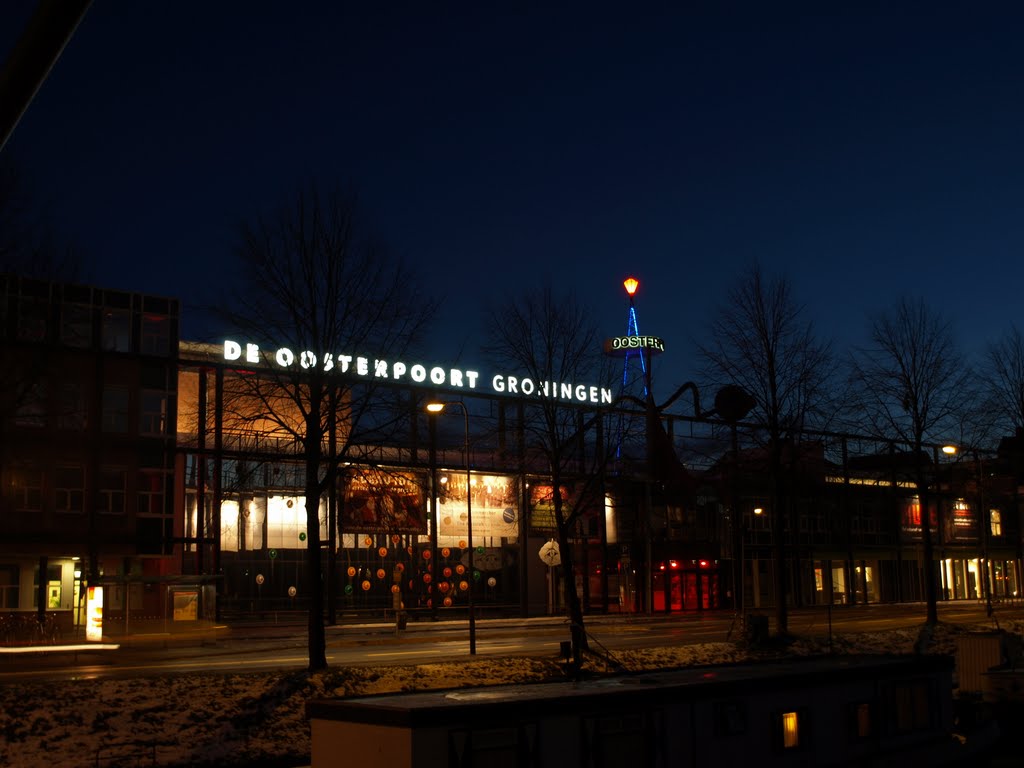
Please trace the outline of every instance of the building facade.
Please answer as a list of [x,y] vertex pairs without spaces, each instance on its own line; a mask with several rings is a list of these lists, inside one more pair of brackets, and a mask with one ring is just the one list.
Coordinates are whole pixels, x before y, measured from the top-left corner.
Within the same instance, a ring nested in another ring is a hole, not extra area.
[[[301,408],[278,401],[273,419],[251,385],[287,362],[300,378],[313,353],[258,355],[239,342],[208,345],[179,341],[178,303],[170,299],[6,276],[0,284],[3,368],[0,522],[0,611],[60,613],[70,625],[80,623],[83,584],[105,585],[104,615],[129,629],[140,621],[187,622],[220,616],[258,616],[306,609],[311,589],[306,553],[311,536],[320,546],[328,615],[465,614],[471,595],[481,616],[563,613],[568,589],[577,591],[587,612],[674,612],[771,609],[775,600],[775,567],[780,551],[786,563],[787,599],[794,607],[924,600],[923,513],[911,458],[902,446],[849,435],[809,433],[783,451],[783,477],[770,477],[761,428],[669,413],[650,419],[636,404],[626,408],[590,385],[532,384],[510,373],[489,377],[491,387],[469,388],[479,373],[392,363],[388,373],[409,372],[403,381],[373,375],[380,362],[352,357],[346,394],[337,400],[319,451],[318,475],[330,482],[317,490],[315,530],[310,530],[306,501],[309,480]],[[1021,585],[1020,435],[988,454],[968,452],[949,458],[934,446],[924,460],[934,571],[942,600],[1017,600]],[[530,436],[540,391],[561,398],[579,429],[567,451],[560,488],[553,488],[546,459]],[[554,517],[555,492],[579,518],[568,539],[576,572],[565,578]],[[384,428],[356,430],[357,402],[370,403]],[[456,398],[464,412],[430,416],[426,403]]]
[[51,611],[69,626],[80,618],[83,583],[110,582],[106,606],[115,613],[129,605],[158,616],[162,608],[154,593],[142,585],[173,573],[175,422],[179,309],[175,299],[0,275],[0,338],[3,372],[0,460],[3,493],[0,497],[0,609],[11,611]]

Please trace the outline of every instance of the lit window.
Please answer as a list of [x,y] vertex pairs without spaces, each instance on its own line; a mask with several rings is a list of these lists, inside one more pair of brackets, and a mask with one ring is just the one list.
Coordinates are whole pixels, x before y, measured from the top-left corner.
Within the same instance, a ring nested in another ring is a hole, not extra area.
[[1002,536],[1001,511],[997,509],[990,509],[989,515],[990,529],[991,536],[996,537]]
[[786,712],[782,714],[782,745],[784,749],[792,749],[799,747],[799,720],[797,712]]

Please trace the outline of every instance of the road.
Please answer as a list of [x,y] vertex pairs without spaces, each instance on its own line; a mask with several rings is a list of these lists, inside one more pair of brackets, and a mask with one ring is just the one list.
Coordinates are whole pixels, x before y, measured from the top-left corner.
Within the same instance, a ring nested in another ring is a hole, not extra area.
[[[238,672],[305,668],[307,661],[304,626],[296,625],[235,625],[219,628],[215,634],[189,638],[172,635],[126,637],[116,650],[21,654],[0,654],[0,683],[50,679],[141,676],[194,672]],[[327,662],[333,666],[410,664],[469,659],[468,623],[464,621],[418,621],[399,632],[390,624],[343,624],[327,627]],[[591,616],[586,621],[592,644],[613,654],[618,650],[730,641],[738,637],[739,623],[732,613],[710,612],[702,615],[640,616]],[[921,626],[925,613],[923,604],[856,606],[791,610],[788,627],[794,635],[824,637],[831,633],[863,632]],[[558,656],[560,643],[570,637],[564,618],[477,620],[476,641],[477,656]],[[981,604],[964,602],[939,605],[941,622],[996,627]],[[1024,619],[1024,606],[996,607],[995,620]],[[775,619],[768,617],[773,632]]]

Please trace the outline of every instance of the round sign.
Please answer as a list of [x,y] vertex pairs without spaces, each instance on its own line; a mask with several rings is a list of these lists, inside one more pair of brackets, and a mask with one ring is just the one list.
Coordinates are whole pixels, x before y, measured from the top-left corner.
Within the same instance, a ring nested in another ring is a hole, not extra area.
[[391,538],[393,544],[397,544],[396,545],[400,542],[401,538],[398,534],[394,534]]
[[438,585],[440,590],[442,593],[446,593],[450,590],[450,585],[446,582],[442,582]]
[[391,591],[393,594],[401,592],[400,591],[400,586],[396,584],[391,586]]
[[376,574],[378,579],[382,580],[385,578],[386,574],[385,569],[381,568],[377,570]]
[[443,605],[446,607],[450,607],[452,604],[452,599],[449,597],[445,597],[443,601]]
[[395,568],[395,570],[399,573],[405,572],[404,571],[404,564],[402,563],[396,563]]
[[467,547],[467,543],[464,539],[459,541],[459,546],[461,549],[465,549]]
[[268,554],[271,559],[275,559],[276,558],[278,554],[276,549],[270,549]]
[[459,589],[463,591],[467,591],[469,587],[469,585],[467,581],[464,580],[459,583]]
[[430,549],[424,549],[422,555],[423,559],[426,560],[430,560],[432,554]]
[[485,552],[485,548],[482,546],[477,546],[475,549],[475,553],[478,555],[483,555]]
[[[465,566],[460,563],[456,567],[456,572],[461,575],[461,574],[465,573],[466,568],[465,567]],[[448,575],[450,574],[445,574]]]
[[364,543],[366,547],[368,547],[372,546],[373,541],[372,537],[368,536],[367,535],[364,539]]
[[368,580],[364,580],[361,584],[362,589],[365,591],[369,591],[371,587],[371,582]]
[[450,549],[447,547],[443,547],[441,551],[441,555],[446,558],[450,556]]
[[257,574],[256,579],[256,584],[261,585],[265,582],[265,578],[263,574]]
[[432,578],[430,573],[424,573],[422,577],[424,583],[429,585],[432,579]]
[[306,541],[307,537],[306,532],[300,532],[298,535],[299,540],[302,541]]
[[351,595],[353,591],[353,588],[351,584],[346,584],[344,587],[344,591],[346,595]]
[[288,589],[288,593],[289,597],[295,597],[297,593],[297,590],[295,586],[290,586]]
[[378,553],[381,558],[383,558],[387,556],[388,552],[387,548],[382,546],[378,549]]
[[514,522],[516,518],[514,508],[508,507],[503,511],[502,515],[502,519],[506,524],[510,524]]
[[495,587],[497,582],[495,576],[494,578],[493,576],[488,578],[487,583],[488,587],[492,587],[491,588]]
[[541,546],[539,553],[540,559],[549,566],[556,566],[561,563],[560,552],[558,543],[552,540]]
[[347,569],[347,576],[352,577],[356,575],[356,568],[353,566],[349,566]]

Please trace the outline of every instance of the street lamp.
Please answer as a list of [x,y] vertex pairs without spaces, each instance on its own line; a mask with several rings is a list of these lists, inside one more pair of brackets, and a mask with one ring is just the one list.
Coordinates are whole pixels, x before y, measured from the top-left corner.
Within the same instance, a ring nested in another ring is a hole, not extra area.
[[447,402],[431,402],[426,405],[426,410],[433,414],[440,414],[448,405],[461,408],[464,418],[464,444],[466,468],[467,524],[469,585],[468,596],[469,630],[470,654],[476,655],[476,638],[474,596],[473,584],[475,575],[473,549],[471,494],[471,469],[469,447],[469,421],[468,410],[462,401],[451,401]]

